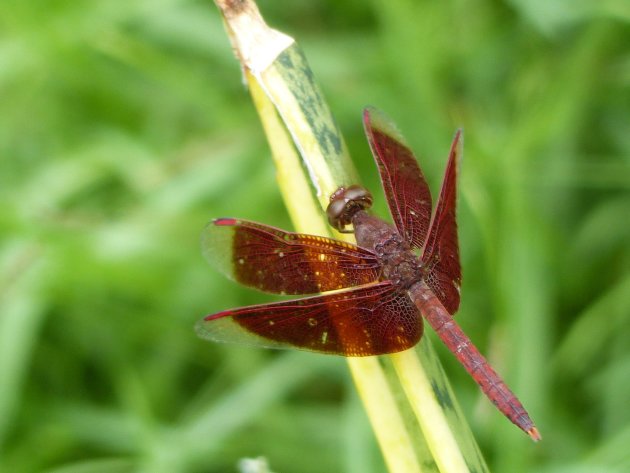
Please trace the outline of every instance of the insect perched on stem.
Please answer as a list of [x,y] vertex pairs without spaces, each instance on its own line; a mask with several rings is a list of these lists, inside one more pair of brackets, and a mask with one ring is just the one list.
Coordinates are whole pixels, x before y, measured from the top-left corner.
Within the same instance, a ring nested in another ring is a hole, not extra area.
[[358,245],[318,236],[288,232],[262,224],[233,218],[216,219],[208,225],[203,234],[203,247],[206,258],[229,277],[245,285],[276,294],[326,294],[288,301],[232,309],[206,316],[197,326],[198,335],[209,340],[223,342],[237,342],[269,348],[293,348],[346,356],[368,356],[398,352],[414,346],[423,334],[422,315],[477,383],[485,394],[506,417],[536,441],[540,439],[540,434],[520,402],[452,318],[459,306],[461,274],[456,219],[456,174],[462,147],[462,133],[458,130],[451,147],[444,179],[435,211],[432,216],[432,200],[428,186],[413,154],[391,121],[376,109],[365,109],[364,124],[395,225],[391,225],[367,212],[372,203],[372,196],[366,189],[355,185],[338,189],[331,197],[327,212],[329,223],[341,232],[354,231]]

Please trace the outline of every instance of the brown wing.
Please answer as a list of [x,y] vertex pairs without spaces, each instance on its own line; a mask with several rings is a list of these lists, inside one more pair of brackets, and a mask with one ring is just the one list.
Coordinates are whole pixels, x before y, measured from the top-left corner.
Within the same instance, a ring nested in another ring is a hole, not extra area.
[[389,282],[381,282],[330,294],[276,303],[257,305],[229,310],[208,316],[197,324],[197,332],[200,337],[213,341],[242,343],[266,348],[295,348],[324,353],[348,356],[369,356],[402,351],[415,345],[422,336],[422,321],[418,311],[405,292],[401,292]]
[[447,166],[439,198],[432,221],[426,245],[423,252],[422,261],[427,271],[425,281],[451,315],[458,310],[460,300],[461,268],[459,259],[458,236],[456,218],[456,191],[457,167],[462,155],[462,149],[463,139],[461,130],[458,130],[452,143]]
[[364,110],[364,124],[366,132],[379,172],[392,217],[398,230],[411,244],[415,248],[422,248],[425,242],[431,216],[432,201],[429,189],[425,179],[413,154],[404,139],[391,120],[381,112],[371,107]]
[[247,286],[271,293],[284,294],[310,294],[366,284],[374,281],[378,278],[379,266],[375,256],[371,251],[343,242],[319,236],[292,233],[258,223],[235,219],[216,219],[207,225],[202,236],[202,246],[204,255],[208,261],[230,278]]

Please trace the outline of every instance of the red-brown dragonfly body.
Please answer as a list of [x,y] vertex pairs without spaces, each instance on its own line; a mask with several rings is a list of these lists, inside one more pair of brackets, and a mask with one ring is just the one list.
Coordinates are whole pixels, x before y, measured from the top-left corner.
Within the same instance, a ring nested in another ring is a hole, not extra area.
[[435,212],[431,218],[431,195],[413,154],[396,129],[385,116],[373,109],[367,109],[364,114],[365,126],[396,227],[366,213],[373,200],[368,191],[358,186],[340,188],[332,197],[327,211],[330,224],[342,232],[351,224],[357,240],[357,246],[328,238],[287,232],[257,223],[234,219],[217,219],[209,225],[204,233],[203,247],[206,257],[228,276],[248,286],[279,294],[309,294],[332,291],[336,292],[296,300],[238,308],[207,316],[198,326],[199,335],[210,340],[246,343],[270,348],[296,348],[347,356],[367,356],[398,352],[414,346],[423,334],[421,313],[446,345],[451,350],[492,402],[515,424],[537,441],[540,435],[522,405],[451,317],[459,307],[459,290],[461,279],[455,209],[457,163],[461,153],[461,132],[456,134],[450,153],[444,180]]

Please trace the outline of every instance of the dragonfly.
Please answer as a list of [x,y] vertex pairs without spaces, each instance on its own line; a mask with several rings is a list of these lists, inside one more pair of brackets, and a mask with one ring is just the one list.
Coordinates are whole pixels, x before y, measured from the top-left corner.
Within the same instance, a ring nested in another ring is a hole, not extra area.
[[537,442],[542,437],[522,404],[462,330],[453,317],[460,305],[461,272],[456,217],[456,179],[463,146],[462,130],[457,131],[450,149],[443,182],[434,213],[429,187],[410,147],[389,117],[375,108],[365,108],[363,115],[364,127],[378,170],[394,226],[370,214],[373,197],[367,189],[357,185],[338,188],[330,198],[327,213],[329,223],[340,232],[354,232],[357,245],[326,237],[290,232],[263,224],[235,218],[218,218],[209,223],[202,234],[202,248],[206,259],[228,277],[246,286],[270,293],[285,295],[313,295],[304,298],[229,309],[207,316],[195,326],[200,337],[214,342],[233,342],[268,348],[292,348],[349,357],[380,355],[403,351],[416,345],[423,335],[423,317],[477,383],[481,390],[507,418]]

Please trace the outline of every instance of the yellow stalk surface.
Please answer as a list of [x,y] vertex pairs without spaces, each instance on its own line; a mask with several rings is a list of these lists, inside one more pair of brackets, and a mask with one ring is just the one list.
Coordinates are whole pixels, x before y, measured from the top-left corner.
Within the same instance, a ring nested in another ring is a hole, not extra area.
[[[329,197],[339,186],[357,183],[358,179],[339,131],[325,103],[304,57],[293,39],[268,27],[264,22],[254,2],[249,0],[215,0],[223,15],[230,39],[243,67],[248,86],[268,139],[276,166],[278,183],[291,218],[297,231],[328,236],[332,233],[338,238],[353,239],[331,231],[321,210],[327,206]],[[487,468],[464,420],[459,412],[447,382],[427,340],[423,340],[421,350],[412,350],[389,356],[396,375],[392,376],[386,363],[380,363],[378,357],[348,358],[348,364],[390,472],[403,473],[438,471],[445,473],[474,471],[483,473]],[[440,402],[435,389],[450,396],[449,403]],[[411,410],[418,421],[403,414]],[[418,423],[425,437],[419,434]]]

